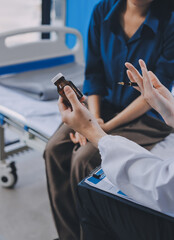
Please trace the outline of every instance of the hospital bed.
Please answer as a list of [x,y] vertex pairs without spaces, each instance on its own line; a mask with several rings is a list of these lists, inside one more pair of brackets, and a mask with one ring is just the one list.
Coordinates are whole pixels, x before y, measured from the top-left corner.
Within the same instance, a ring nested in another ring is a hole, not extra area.
[[[81,87],[83,82],[84,74],[84,70],[83,47],[81,35],[76,29],[64,27],[40,26],[37,27],[8,32],[0,34],[0,47],[1,51],[0,58],[0,185],[4,187],[13,187],[17,180],[17,170],[14,162],[9,162],[8,157],[26,150],[30,148],[38,150],[43,153],[46,144],[51,135],[55,132],[61,122],[61,118],[58,110],[57,103],[58,95],[55,88],[50,81],[58,72],[62,72],[66,78],[72,81],[76,86]],[[29,33],[50,33],[52,37],[44,40],[40,38],[33,42],[27,42],[21,43],[17,42],[13,45],[7,44],[11,38],[21,35],[27,37]],[[5,133],[9,130],[17,134],[17,139],[8,144],[5,143]],[[70,35],[74,35],[76,39],[75,45],[70,49],[67,45],[67,38],[72,36]]]

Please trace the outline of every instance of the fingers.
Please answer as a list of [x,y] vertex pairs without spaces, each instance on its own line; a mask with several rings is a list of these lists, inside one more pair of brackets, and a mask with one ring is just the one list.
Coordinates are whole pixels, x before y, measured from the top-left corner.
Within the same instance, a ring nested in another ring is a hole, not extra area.
[[83,96],[80,100],[81,103],[85,101],[85,96]]
[[142,69],[143,68],[147,69],[147,67],[145,63],[141,58],[139,61],[139,64]]
[[58,107],[61,113],[64,111],[68,109],[68,108],[64,103],[63,98],[60,96],[58,100]]
[[[130,70],[127,70],[127,75],[130,81],[132,82],[136,82],[134,79]],[[134,87],[135,89],[141,92],[140,88],[138,87]]]
[[70,133],[69,135],[71,140],[74,144],[77,144],[78,143],[78,139],[76,137],[74,133]]
[[141,92],[143,91],[143,81],[142,77],[136,68],[131,64],[127,62],[126,61],[125,66],[128,68],[127,73],[129,78],[131,82],[135,82],[137,83],[139,87]]
[[144,88],[145,88],[147,89],[143,89],[147,91],[148,90],[152,90],[153,88],[153,84],[150,78],[149,77],[149,73],[147,69],[147,67],[145,63],[141,58],[139,61],[140,68],[141,67],[143,78],[144,84]]
[[136,82],[136,79],[139,79],[137,80],[142,79],[141,75],[140,74],[136,68],[130,63],[126,62],[125,65],[131,72]]
[[87,141],[87,139],[83,136],[77,132],[74,134],[75,133],[70,133],[70,137],[71,141],[75,144],[80,143],[81,147],[82,146],[86,145]]
[[69,101],[70,102],[73,109],[77,107],[80,103],[75,93],[70,86],[65,86],[64,88],[64,92]]
[[136,82],[133,76],[132,75],[131,71],[129,70],[126,71],[128,77],[131,82]]
[[136,82],[138,84],[139,88],[136,90],[138,90],[144,95],[145,95],[144,91],[147,91],[147,89],[152,91],[153,85],[150,80],[149,77],[147,68],[145,63],[141,58],[139,61],[139,64],[141,68],[143,77],[142,77],[138,71],[132,64],[128,63],[125,64],[128,69],[127,72],[128,78],[129,78],[131,82]]
[[147,72],[147,68],[142,67],[141,70],[142,68],[142,72],[144,83],[144,92],[149,94],[149,93],[153,91],[153,85],[149,77],[148,70]]
[[85,103],[82,102],[81,104],[85,107],[86,107]]
[[147,67],[145,63],[141,58],[139,61],[139,62],[142,72],[145,83],[148,88],[150,87],[153,88],[151,87],[157,88],[162,86],[162,85],[156,76],[153,72],[147,70]]
[[79,140],[81,146],[85,146],[87,142],[87,139],[83,136],[81,135],[80,139]]
[[77,132],[75,134],[77,139],[81,146],[85,146],[87,142],[86,138]]

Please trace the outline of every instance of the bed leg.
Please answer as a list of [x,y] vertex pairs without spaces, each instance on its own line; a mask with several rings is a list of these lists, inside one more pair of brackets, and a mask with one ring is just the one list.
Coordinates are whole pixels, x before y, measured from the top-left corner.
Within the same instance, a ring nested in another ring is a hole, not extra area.
[[5,163],[5,140],[4,137],[5,139],[4,134],[4,128],[0,126],[0,161],[1,163]]
[[3,187],[7,188],[11,188],[16,184],[17,180],[17,174],[15,164],[14,162],[11,162],[7,164],[5,159],[6,157],[5,148],[5,144],[4,129],[1,125],[0,127],[0,185]]

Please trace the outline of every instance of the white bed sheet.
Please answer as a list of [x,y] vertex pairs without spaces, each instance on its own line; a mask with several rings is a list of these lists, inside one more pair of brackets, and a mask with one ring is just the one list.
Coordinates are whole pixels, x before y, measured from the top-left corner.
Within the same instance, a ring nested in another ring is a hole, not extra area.
[[57,100],[49,101],[39,101],[26,96],[14,91],[7,88],[3,87],[0,86],[0,112],[16,122],[23,126],[27,126],[35,130],[48,138],[54,133],[60,124],[61,122],[61,117],[58,108],[57,104]]

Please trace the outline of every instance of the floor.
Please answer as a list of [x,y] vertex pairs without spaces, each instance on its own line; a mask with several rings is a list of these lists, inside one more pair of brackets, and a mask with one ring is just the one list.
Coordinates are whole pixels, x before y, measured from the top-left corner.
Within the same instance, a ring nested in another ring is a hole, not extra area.
[[41,154],[32,150],[27,151],[29,152],[22,153],[15,156],[9,159],[9,161],[14,160],[16,164],[18,172],[18,181],[14,189],[10,189],[0,188],[0,240],[51,240],[56,238],[57,236],[52,217],[47,193],[45,171],[44,161]]

